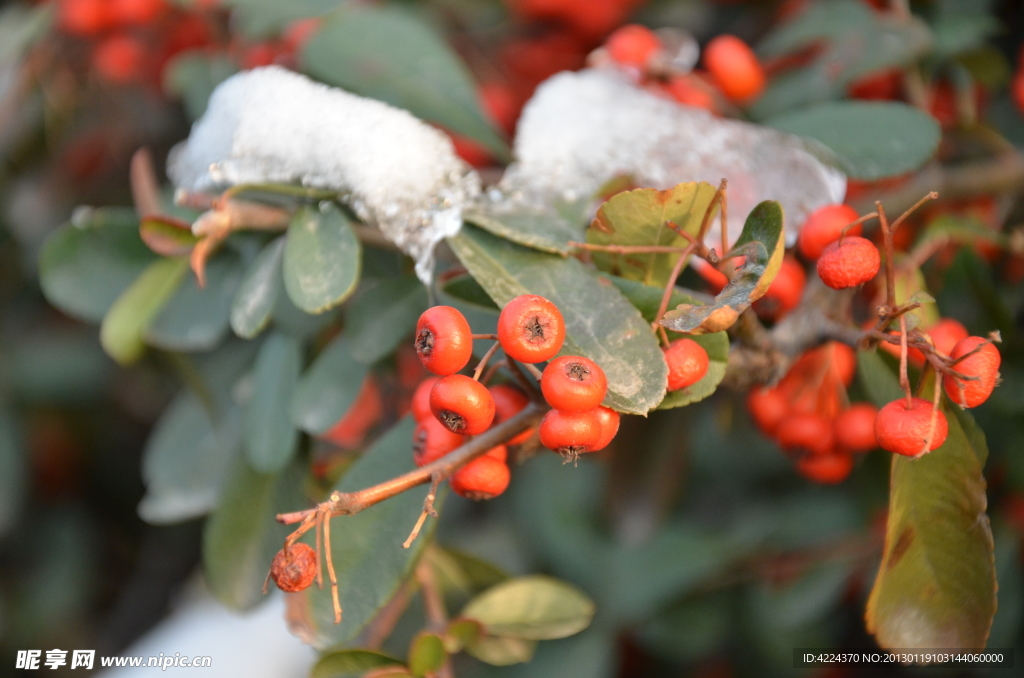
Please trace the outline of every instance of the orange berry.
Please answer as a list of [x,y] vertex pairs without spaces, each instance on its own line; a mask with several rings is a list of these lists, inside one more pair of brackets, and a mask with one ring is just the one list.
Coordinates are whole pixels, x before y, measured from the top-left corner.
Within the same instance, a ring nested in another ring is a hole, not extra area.
[[748,411],[760,431],[767,436],[771,436],[789,411],[789,404],[785,396],[778,389],[756,388],[749,392],[746,402]]
[[555,356],[561,348],[565,338],[565,327],[562,315],[555,305],[543,297],[536,295],[522,295],[509,302],[501,312],[497,325],[497,332],[503,351],[510,357],[525,363],[535,363],[549,360]]
[[[495,404],[495,414],[494,425],[499,424],[513,417],[526,407],[529,401],[526,395],[516,387],[504,384],[488,387]],[[532,435],[535,429],[531,428],[509,440],[507,445],[517,445],[526,442]]]
[[620,425],[620,416],[618,412],[610,408],[600,406],[596,409],[596,413],[599,423],[601,433],[599,439],[590,450],[595,452],[606,448],[616,436]]
[[821,349],[829,353],[830,365],[830,371],[844,386],[849,387],[852,383],[856,374],[857,364],[857,357],[856,352],[853,348],[843,343],[834,341],[826,344]]
[[447,306],[435,306],[423,312],[418,321],[416,330],[415,347],[422,363],[432,373],[442,376],[454,374],[465,367],[472,355],[472,331],[464,316],[457,309]]
[[825,284],[834,289],[844,289],[860,285],[874,278],[880,267],[880,255],[877,248],[868,240],[858,236],[849,236],[828,245],[817,262],[817,273]]
[[507,488],[510,482],[510,471],[506,463],[491,456],[485,455],[473,460],[458,470],[450,477],[449,481],[453,491],[460,496],[477,501],[491,499],[503,493]]
[[875,420],[875,436],[880,447],[890,452],[912,457],[916,457],[938,448],[944,443],[948,433],[948,424],[944,414],[940,411],[934,412],[935,424],[930,446],[925,451],[925,444],[932,429],[933,411],[932,403],[919,398],[913,398],[909,409],[905,398],[901,398],[887,404],[878,413]]
[[418,422],[413,434],[413,456],[414,462],[417,467],[431,463],[453,451],[466,442],[466,436],[450,432],[441,422],[431,416]]
[[664,87],[664,91],[677,102],[686,106],[705,109],[713,113],[717,110],[715,99],[709,88],[697,79],[690,76],[672,76]]
[[353,404],[331,429],[321,435],[321,438],[341,447],[349,449],[357,448],[364,440],[368,431],[383,418],[383,401],[380,389],[372,373],[365,378]]
[[607,381],[604,372],[596,363],[582,356],[562,356],[550,362],[543,372],[540,384],[543,396],[550,406],[558,410],[577,413],[592,410],[601,403],[607,392]]
[[418,422],[428,418],[434,418],[430,408],[430,393],[434,385],[441,378],[437,377],[428,377],[421,382],[417,387],[413,395],[411,405],[411,409],[414,420]]
[[280,589],[286,592],[297,592],[303,590],[311,585],[316,576],[317,570],[317,559],[315,550],[304,543],[297,543],[278,551],[273,560],[270,573],[273,580]]
[[453,374],[442,378],[433,385],[430,395],[430,407],[434,416],[452,432],[464,435],[477,435],[487,430],[493,421],[495,410],[494,401],[486,387],[466,375]]
[[110,26],[113,19],[107,0],[61,0],[58,9],[58,22],[61,28],[71,34],[86,36],[97,34]]
[[[811,261],[818,259],[828,245],[835,241],[841,236],[842,229],[859,218],[858,213],[850,206],[843,204],[834,204],[818,208],[807,219],[799,233],[797,245],[799,252],[806,260]],[[847,235],[861,235],[863,225],[859,224],[847,231]]]
[[141,76],[145,51],[143,46],[136,38],[125,35],[117,35],[106,39],[98,45],[93,55],[93,66],[99,75],[111,83],[120,84],[126,84],[137,80]]
[[805,455],[796,462],[797,471],[808,480],[822,484],[837,484],[846,479],[852,471],[854,463],[852,455],[843,451],[830,451],[824,454],[816,455]]
[[840,413],[833,423],[836,444],[841,448],[850,452],[868,452],[878,447],[874,429],[878,409],[869,403],[857,403]]
[[[950,355],[958,343],[968,337],[969,333],[962,323],[952,318],[942,318],[935,325],[928,329],[927,333],[930,337],[937,352],[946,356]],[[920,363],[924,363],[924,356],[918,350],[914,349],[920,355]]]
[[616,62],[622,65],[643,69],[649,64],[651,60],[662,48],[661,42],[657,35],[647,27],[635,24],[629,24],[616,29],[607,39],[605,45],[611,58]]
[[819,415],[812,413],[795,413],[787,416],[781,421],[775,431],[775,437],[780,447],[789,452],[805,452],[809,454],[824,454],[833,448],[834,438],[833,429],[830,421]]
[[970,377],[979,377],[975,380],[962,380],[950,375],[944,376],[943,383],[946,394],[954,402],[963,407],[972,408],[981,404],[989,398],[997,383],[1001,358],[999,351],[994,345],[981,337],[971,336],[957,342],[949,357],[956,360],[982,346],[977,352],[952,366],[955,371]]
[[707,372],[709,365],[709,359],[704,348],[694,340],[687,338],[674,340],[668,347],[663,349],[669,370],[668,375],[668,391],[676,391],[692,385],[701,380]]
[[704,64],[724,94],[735,102],[742,104],[749,104],[760,95],[765,86],[765,75],[762,67],[753,51],[744,41],[732,35],[722,35],[715,38],[705,46],[703,56]]
[[796,259],[790,256],[785,256],[779,271],[763,297],[755,303],[755,308],[759,316],[765,317],[772,320],[779,320],[799,305],[806,283],[806,274],[803,267]]
[[484,455],[505,463],[507,463],[508,455],[507,445],[502,444],[488,450]]
[[539,427],[540,441],[545,447],[559,453],[569,461],[574,461],[582,454],[594,451],[602,440],[602,431],[601,418],[596,409],[581,413],[569,413],[552,410],[545,414]]

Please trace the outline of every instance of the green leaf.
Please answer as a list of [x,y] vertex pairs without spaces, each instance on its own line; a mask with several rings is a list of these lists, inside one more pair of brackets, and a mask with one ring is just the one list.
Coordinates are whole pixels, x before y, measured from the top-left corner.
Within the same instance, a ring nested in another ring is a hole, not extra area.
[[827,0],[810,4],[792,19],[781,24],[769,32],[756,46],[757,54],[763,59],[775,58],[810,46],[822,40],[836,39],[855,30],[861,31],[870,28],[873,23],[874,11],[860,0]]
[[899,386],[898,379],[885,362],[878,350],[858,351],[857,366],[859,380],[868,398],[879,408],[901,397],[903,393]]
[[795,134],[816,140],[835,153],[838,167],[852,177],[863,180],[875,180],[903,174],[918,169],[932,157],[937,149],[941,134],[937,121],[925,112],[905,104],[893,102],[841,101],[824,103],[769,119],[765,124]]
[[638,638],[645,649],[675,662],[684,663],[697,661],[723,647],[728,638],[732,625],[732,598],[720,593],[687,601],[663,611],[647,621],[638,633]]
[[140,358],[145,348],[142,337],[148,326],[175,292],[188,270],[188,260],[183,258],[159,259],[149,265],[135,281],[116,300],[103,319],[100,332],[101,343],[105,351],[121,364],[129,364]]
[[189,254],[199,239],[193,235],[190,226],[183,222],[158,215],[147,215],[141,222],[139,226],[139,233],[142,240],[154,253],[167,257],[185,256]]
[[230,318],[231,327],[238,336],[247,339],[255,338],[269,323],[283,283],[281,270],[286,238],[282,236],[267,244],[261,251],[245,274],[232,303]]
[[283,262],[284,284],[289,296],[298,308],[313,314],[319,314],[343,302],[354,290],[360,274],[361,246],[344,213],[328,202],[322,207],[303,206],[293,217],[288,229]]
[[422,678],[439,670],[445,663],[447,656],[442,638],[437,634],[429,632],[420,632],[413,640],[410,646],[408,657],[408,664],[410,673],[417,678]]
[[[689,242],[665,225],[669,220],[694,237],[698,235],[702,221],[716,193],[717,188],[706,182],[686,182],[664,191],[648,188],[619,192],[599,207],[594,225],[587,232],[587,242],[600,245],[653,246],[685,247]],[[616,273],[622,277],[658,287],[666,284],[679,255],[670,253],[620,255],[602,252],[592,252],[594,261],[600,269]]]
[[403,662],[390,656],[373,651],[361,649],[353,649],[329,653],[322,656],[314,666],[311,672],[311,678],[357,678],[372,669],[393,665],[401,666]]
[[415,329],[419,316],[428,307],[427,288],[414,276],[405,276],[383,281],[358,296],[346,311],[346,329],[351,355],[360,362],[371,364],[390,354],[403,341],[409,338]]
[[354,403],[368,370],[367,365],[352,358],[346,335],[339,335],[323,350],[300,380],[295,389],[290,408],[292,422],[302,430],[315,435],[323,433],[330,429]]
[[589,626],[595,611],[594,603],[577,589],[563,582],[545,576],[529,576],[509,580],[493,587],[472,599],[461,612],[460,616],[478,621],[484,625],[489,634],[529,640],[547,640],[566,637],[575,634]]
[[295,454],[298,444],[298,435],[289,416],[289,408],[302,366],[302,346],[297,339],[275,332],[267,338],[261,347],[255,363],[251,395],[245,409],[243,441],[248,460],[255,471],[262,473],[275,473],[284,467]]
[[226,0],[223,4],[232,7],[232,28],[237,23],[240,32],[249,38],[260,39],[275,37],[292,21],[308,17],[322,16],[336,9],[340,0],[291,0],[284,2],[277,0]]
[[215,422],[197,397],[192,392],[183,392],[175,398],[159,419],[146,443],[142,461],[142,476],[148,492],[137,509],[143,520],[153,524],[166,524],[194,518],[210,511],[216,503],[221,483],[241,444],[241,428],[240,413],[237,409],[228,412]]
[[[420,512],[427,491],[426,487],[402,493],[355,515],[333,518],[331,526],[333,562],[337,573],[340,599],[344,612],[341,625],[334,625],[330,590],[311,587],[301,594],[306,598],[305,615],[294,622],[302,628],[303,637],[318,648],[350,642],[392,597],[411,572],[437,522],[429,520],[424,531],[408,550],[401,547],[411,528],[411,523]],[[355,462],[334,489],[343,492],[359,490],[395,477],[412,469],[410,446],[415,423],[407,416]]]
[[476,140],[501,159],[508,159],[510,155],[507,145],[495,131],[482,112],[471,75],[458,57],[435,31],[411,13],[394,7],[363,7],[345,8],[334,13],[304,47],[300,59],[303,70],[322,81],[408,110],[419,117]]
[[190,120],[196,120],[205,112],[210,95],[219,84],[238,71],[238,65],[225,54],[212,54],[206,49],[187,50],[173,57],[164,68],[163,88],[166,93],[182,100],[186,112]]
[[565,205],[562,210],[551,207],[534,207],[517,204],[513,206],[486,203],[464,213],[465,220],[493,234],[525,246],[551,253],[566,255],[573,251],[568,242],[581,240],[583,236],[582,217],[575,205]]
[[[684,406],[701,400],[713,394],[724,377],[728,362],[729,342],[727,332],[717,332],[710,334],[690,337],[704,348],[710,360],[707,374],[699,381],[686,388],[667,393],[658,409],[667,409]],[[660,307],[663,290],[649,285],[604,273],[603,278],[613,283],[640,312],[646,321],[653,322]],[[674,289],[669,301],[669,308],[683,304],[692,304],[697,303],[685,293]]]
[[574,258],[564,258],[527,249],[466,224],[458,235],[447,240],[462,263],[495,301],[502,306],[521,294],[536,294],[546,297],[558,306],[565,320],[567,336],[561,354],[587,356],[602,367],[608,379],[608,394],[604,404],[623,412],[644,414],[658,405],[664,396],[667,378],[667,368],[656,338],[637,310],[611,285],[603,284],[597,275]]
[[747,219],[742,232],[728,256],[745,256],[745,262],[738,267],[729,283],[716,297],[714,303],[701,306],[684,304],[665,314],[662,323],[666,328],[679,332],[698,335],[722,331],[732,326],[741,313],[764,294],[781,267],[784,251],[784,215],[781,205],[774,201],[764,201],[753,209]]
[[206,269],[206,286],[201,289],[193,278],[185,279],[144,332],[144,338],[147,344],[161,349],[173,351],[203,351],[213,349],[228,335],[230,306],[242,279],[242,271],[238,255],[225,251],[209,262]]
[[446,628],[444,639],[446,651],[451,654],[459,652],[466,647],[475,644],[484,636],[484,627],[475,620],[459,618],[451,621]]
[[477,307],[498,313],[500,309],[488,295],[481,285],[470,275],[459,275],[445,281],[443,285],[444,293],[455,299]]
[[893,454],[890,482],[890,497],[885,546],[880,568],[869,598],[866,615],[867,627],[882,648],[933,648],[977,650],[984,649],[996,608],[996,585],[993,538],[987,513],[986,483],[982,472],[988,452],[984,436],[969,413],[946,403],[943,408],[949,427],[948,439],[937,449],[917,460]]
[[279,476],[258,473],[240,458],[236,462],[216,508],[204,526],[203,541],[203,556],[205,579],[215,597],[230,608],[240,610],[251,608],[264,599],[262,588],[274,557],[293,528],[276,522],[275,515],[305,505],[300,489],[304,472],[298,464]]
[[537,641],[506,637],[486,636],[466,648],[469,654],[481,661],[494,666],[507,666],[530,661],[536,651]]
[[63,225],[48,236],[41,250],[39,266],[40,283],[44,294],[50,303],[72,316],[89,322],[100,323],[117,297],[157,258],[139,238],[138,224],[133,210],[127,209],[104,208],[77,213],[72,223]]

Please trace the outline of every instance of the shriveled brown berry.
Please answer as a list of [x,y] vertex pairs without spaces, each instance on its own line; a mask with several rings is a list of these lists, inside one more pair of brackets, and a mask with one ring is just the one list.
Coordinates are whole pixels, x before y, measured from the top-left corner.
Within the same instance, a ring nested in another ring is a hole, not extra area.
[[270,576],[278,587],[285,592],[298,592],[310,586],[316,576],[317,570],[317,562],[316,553],[313,548],[303,543],[297,543],[279,551],[273,559]]

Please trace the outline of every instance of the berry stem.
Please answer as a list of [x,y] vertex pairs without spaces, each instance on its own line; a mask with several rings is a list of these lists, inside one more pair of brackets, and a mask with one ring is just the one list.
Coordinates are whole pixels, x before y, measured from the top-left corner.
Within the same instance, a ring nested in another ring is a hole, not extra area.
[[330,515],[322,517],[322,525],[326,560],[329,578],[331,583],[331,592],[334,611],[334,624],[340,624],[342,619],[342,609],[340,604],[339,597],[336,574],[333,566],[331,545],[330,538]]
[[530,398],[534,402],[543,402],[540,394],[531,382],[527,379],[520,366],[515,360],[506,355],[505,359],[505,363],[510,372],[519,385]]
[[570,247],[591,251],[599,251],[620,254],[647,254],[670,253],[681,253],[687,250],[689,246],[685,247],[652,245],[603,245],[591,243],[584,243],[571,241],[567,243]]
[[938,192],[932,191],[920,199],[896,219],[890,226],[890,233],[895,233],[896,229],[915,211],[925,203],[931,200],[938,198]]
[[720,221],[721,225],[721,250],[723,254],[727,252],[729,248],[728,233],[728,222],[727,218],[728,214],[727,201],[727,179],[723,178],[720,185],[719,191],[721,195],[720,201],[721,207]]
[[691,242],[679,257],[667,281],[655,320],[652,324],[652,328],[660,328],[663,340],[668,344],[667,336],[661,323],[662,318],[667,310],[675,284],[685,265],[689,256],[693,251],[695,247],[695,243]]
[[500,342],[495,341],[481,359],[474,371],[473,378],[476,381],[480,381],[480,378],[483,371],[500,346]]
[[523,366],[539,383],[542,376],[542,371],[538,369],[535,365],[528,363],[524,363]]
[[[716,204],[722,200],[724,190],[728,182],[723,178],[704,215],[702,221],[696,240],[702,244],[710,223]],[[723,256],[725,252],[723,249]]]
[[901,315],[899,319],[900,323],[900,385],[906,394],[907,402],[907,408],[910,409],[913,405],[913,399],[908,376],[907,365],[907,355],[908,351],[907,342],[906,315]]
[[929,431],[922,450],[918,458],[929,451],[937,429],[937,421],[939,413],[939,406],[942,392],[941,381],[937,372],[933,389],[933,396],[932,411],[929,424]]
[[882,320],[889,320],[891,311],[896,307],[895,296],[895,280],[894,249],[892,235],[884,209],[881,202],[876,202],[876,206],[879,220],[883,236],[883,247],[885,256],[886,272],[886,312]]
[[848,230],[857,225],[879,216],[877,212],[872,212],[870,213],[859,217],[859,218],[843,227],[841,231],[840,239],[845,238],[847,235]]
[[429,491],[424,500],[423,509],[413,529],[407,539],[403,544],[403,548],[408,549],[418,536],[428,516],[437,518],[437,512],[434,506],[439,486],[443,479],[440,475],[436,475],[432,478]]
[[498,334],[472,334],[471,337],[474,340],[498,340]]

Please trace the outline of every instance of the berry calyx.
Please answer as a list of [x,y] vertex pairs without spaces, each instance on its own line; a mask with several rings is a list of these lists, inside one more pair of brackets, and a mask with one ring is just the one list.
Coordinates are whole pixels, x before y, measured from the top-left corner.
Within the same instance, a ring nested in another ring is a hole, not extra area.
[[606,42],[606,48],[611,59],[622,65],[643,69],[647,66],[662,47],[661,41],[656,34],[647,27],[635,24],[629,24],[616,29],[608,38]]
[[674,341],[667,347],[663,349],[668,368],[668,391],[676,391],[694,384],[702,379],[708,371],[709,360],[706,352],[702,346],[692,339],[682,338]]
[[765,85],[765,73],[752,49],[740,38],[730,35],[721,35],[709,42],[704,48],[703,61],[706,67],[723,93],[732,100],[741,104],[748,104],[760,95]]
[[868,452],[878,447],[874,429],[877,410],[873,405],[866,403],[858,403],[845,410],[837,416],[833,423],[835,442],[842,449],[851,452]]
[[[500,424],[517,414],[528,405],[529,400],[525,394],[516,387],[506,384],[501,384],[488,387],[495,404],[495,412],[494,425]],[[530,428],[507,441],[507,445],[518,445],[524,443],[532,436],[534,429]]]
[[780,447],[791,452],[805,452],[812,455],[825,454],[834,447],[833,429],[830,422],[822,416],[812,413],[794,413],[784,418],[779,424],[775,432],[775,437]]
[[469,325],[464,316],[457,309],[447,306],[435,306],[424,312],[419,318],[416,329],[415,348],[420,359],[425,368],[436,375],[445,376],[453,374],[464,368],[472,356],[472,333]]
[[317,558],[314,549],[303,543],[296,543],[281,550],[276,554],[272,562],[270,576],[278,587],[285,592],[298,592],[310,586],[316,576],[317,570]]
[[491,499],[503,493],[510,483],[510,472],[506,463],[488,455],[484,455],[473,460],[454,473],[450,478],[449,482],[454,492],[463,497],[477,501]]
[[435,383],[430,394],[430,407],[433,414],[449,431],[463,435],[477,435],[487,430],[494,419],[495,409],[494,401],[489,391],[480,383],[465,375],[453,374],[442,378]]
[[868,240],[859,236],[852,236],[842,238],[826,247],[817,263],[817,273],[825,284],[834,289],[844,289],[860,285],[874,278],[879,270],[881,261],[878,249]]
[[449,431],[441,422],[431,416],[418,422],[413,434],[413,456],[414,462],[417,467],[423,466],[439,459],[459,447],[466,442],[466,437]]
[[576,461],[580,455],[597,450],[603,436],[600,417],[596,409],[585,412],[573,413],[550,410],[543,418],[539,427],[540,441],[546,447],[562,455],[566,461]]
[[600,405],[607,392],[607,379],[602,369],[592,361],[582,356],[561,356],[548,364],[543,373],[540,384],[543,396],[549,405],[557,410],[574,413],[589,411]]
[[[828,245],[839,239],[845,227],[858,219],[859,215],[852,207],[842,204],[834,204],[824,206],[814,211],[807,219],[799,233],[797,244],[800,254],[808,261],[814,261],[820,257]],[[860,236],[862,232],[862,225],[858,224],[847,231],[847,236]]]
[[810,480],[822,484],[836,484],[846,479],[852,471],[854,463],[852,455],[842,451],[830,451],[824,454],[816,455],[807,455],[796,461],[796,469],[801,475]]
[[784,394],[777,389],[755,388],[749,392],[746,402],[748,410],[755,424],[764,435],[772,436],[779,425],[789,411],[789,404]]
[[[875,436],[880,447],[890,452],[912,457],[916,457],[936,449],[944,443],[948,434],[948,425],[944,413],[933,410],[932,403],[919,398],[913,398],[910,407],[904,397],[886,404],[878,413],[875,420]],[[931,442],[925,450],[925,445],[935,420]]]
[[433,417],[430,407],[430,393],[434,385],[439,381],[440,377],[429,377],[420,382],[413,394],[411,402],[411,410],[414,420],[418,422]]
[[606,448],[616,436],[619,429],[620,421],[620,414],[616,411],[610,408],[600,406],[596,408],[596,414],[600,427],[600,437],[591,450],[595,452]]
[[997,383],[1001,358],[999,351],[993,344],[981,337],[972,336],[957,342],[949,356],[955,360],[977,349],[977,352],[952,365],[954,370],[969,377],[977,377],[977,380],[962,380],[949,374],[944,377],[943,384],[947,396],[955,403],[966,408],[973,408],[983,403],[989,398]]
[[549,360],[555,356],[561,348],[565,337],[565,327],[562,315],[556,306],[544,297],[533,295],[522,295],[509,302],[500,314],[497,325],[497,333],[502,348],[507,356],[524,363],[535,363]]

